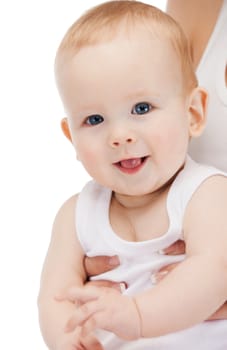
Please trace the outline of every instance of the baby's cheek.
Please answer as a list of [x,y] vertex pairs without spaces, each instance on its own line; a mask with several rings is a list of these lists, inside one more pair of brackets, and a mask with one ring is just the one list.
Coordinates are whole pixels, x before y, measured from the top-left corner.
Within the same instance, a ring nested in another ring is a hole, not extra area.
[[91,148],[89,149],[83,149],[82,151],[80,150],[77,151],[77,159],[81,161],[84,165],[86,168],[86,165],[90,165],[94,163],[95,163],[96,155],[95,157],[95,153]]
[[165,134],[161,134],[159,139],[158,142],[159,145],[165,145],[165,150],[169,151],[171,150],[173,154],[185,153],[187,151],[189,139],[188,130],[184,127],[177,127],[169,126]]
[[77,152],[78,157],[77,158],[82,164],[91,177],[97,176],[96,175],[96,171],[100,171],[100,167],[102,169],[104,162],[101,156],[101,150],[98,151],[97,148],[93,147],[92,144],[89,144],[85,147],[79,148]]

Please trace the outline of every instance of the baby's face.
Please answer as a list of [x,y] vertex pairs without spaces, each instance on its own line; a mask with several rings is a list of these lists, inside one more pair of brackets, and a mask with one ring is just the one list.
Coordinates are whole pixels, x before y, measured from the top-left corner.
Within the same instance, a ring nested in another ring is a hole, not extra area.
[[79,159],[92,177],[98,182],[121,194],[142,195],[151,192],[164,185],[176,172],[184,162],[189,140],[189,119],[187,113],[186,97],[183,93],[183,83],[179,58],[170,44],[153,37],[148,37],[146,32],[141,29],[131,35],[120,34],[111,41],[82,48],[74,57],[65,62],[64,66],[58,74],[58,85],[69,122],[72,139]]

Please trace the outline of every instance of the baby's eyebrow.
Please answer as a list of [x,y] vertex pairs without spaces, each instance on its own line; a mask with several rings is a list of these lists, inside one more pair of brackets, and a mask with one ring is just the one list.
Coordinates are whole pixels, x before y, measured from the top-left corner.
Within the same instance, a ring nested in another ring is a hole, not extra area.
[[87,117],[96,114],[100,114],[102,110],[102,108],[100,105],[90,104],[83,103],[83,104],[78,103],[74,109],[72,110],[70,114],[72,115],[76,115],[81,118]]
[[132,92],[125,95],[125,99],[130,100],[138,99],[143,98],[141,99],[152,98],[159,98],[160,96],[160,94],[155,91],[150,91],[143,89],[138,89],[140,90],[135,90]]

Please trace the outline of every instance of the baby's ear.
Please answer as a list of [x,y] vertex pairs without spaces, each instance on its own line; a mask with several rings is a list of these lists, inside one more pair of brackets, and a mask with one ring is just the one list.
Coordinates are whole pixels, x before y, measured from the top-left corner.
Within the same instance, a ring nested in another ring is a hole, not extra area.
[[206,122],[206,115],[208,96],[207,91],[200,87],[196,87],[192,92],[189,99],[188,109],[189,121],[189,136],[192,137],[197,137],[201,135],[204,129]]
[[72,141],[71,135],[68,123],[68,119],[67,118],[63,118],[61,121],[61,128],[64,134],[71,143]]

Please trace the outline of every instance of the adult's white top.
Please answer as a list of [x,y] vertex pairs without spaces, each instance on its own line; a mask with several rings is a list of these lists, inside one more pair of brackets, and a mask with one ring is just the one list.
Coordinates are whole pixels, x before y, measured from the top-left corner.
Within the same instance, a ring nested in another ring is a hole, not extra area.
[[209,99],[207,119],[207,124],[203,135],[198,138],[192,140],[190,145],[189,152],[193,159],[199,162],[212,165],[221,169],[227,172],[227,83],[225,80],[225,72],[227,64],[227,0],[224,0],[219,16],[212,34],[209,40],[196,72],[199,81],[199,85],[204,87],[209,92]]

